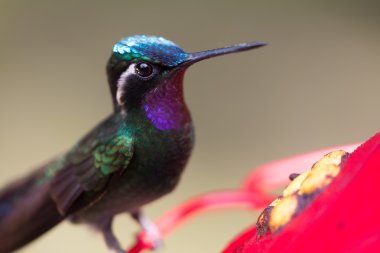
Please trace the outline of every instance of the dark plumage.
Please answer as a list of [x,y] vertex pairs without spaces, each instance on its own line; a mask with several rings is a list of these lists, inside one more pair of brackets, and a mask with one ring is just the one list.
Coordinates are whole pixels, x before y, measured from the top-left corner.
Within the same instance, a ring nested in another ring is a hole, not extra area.
[[[139,222],[143,218],[140,212],[141,206],[158,198],[174,189],[189,158],[194,142],[194,130],[190,114],[184,100],[183,91],[183,78],[186,68],[197,61],[218,55],[261,47],[263,43],[242,44],[226,48],[190,54],[186,53],[174,43],[160,37],[152,37],[141,35],[126,38],[117,43],[107,66],[108,79],[114,106],[114,113],[97,126],[65,155],[34,172],[27,177],[4,188],[0,193],[0,253],[10,252],[24,245],[66,218],[78,223],[88,223],[102,232],[108,246],[119,252],[123,252],[111,229],[112,219],[117,213],[130,212]],[[144,229],[153,230],[150,226],[145,225]]]

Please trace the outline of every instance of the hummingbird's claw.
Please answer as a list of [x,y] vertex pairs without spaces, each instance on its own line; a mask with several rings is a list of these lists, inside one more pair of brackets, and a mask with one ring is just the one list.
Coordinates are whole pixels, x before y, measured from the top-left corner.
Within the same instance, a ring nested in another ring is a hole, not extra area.
[[140,212],[137,212],[132,214],[132,216],[139,224],[143,231],[143,235],[140,238],[151,245],[152,249],[155,250],[162,249],[164,245],[161,234],[156,224],[147,217]]

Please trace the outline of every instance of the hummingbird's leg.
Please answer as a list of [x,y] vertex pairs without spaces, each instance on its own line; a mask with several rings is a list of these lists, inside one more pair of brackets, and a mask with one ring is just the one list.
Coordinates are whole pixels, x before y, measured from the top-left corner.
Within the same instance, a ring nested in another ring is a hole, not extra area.
[[104,220],[99,224],[97,224],[97,228],[101,231],[108,248],[113,250],[117,253],[125,253],[125,252],[121,247],[119,242],[115,236],[112,230],[112,218],[108,218]]
[[163,248],[163,242],[162,237],[155,223],[152,221],[140,211],[136,211],[136,212],[131,213],[132,218],[137,221],[142,229],[147,233],[153,244],[153,249],[159,249]]

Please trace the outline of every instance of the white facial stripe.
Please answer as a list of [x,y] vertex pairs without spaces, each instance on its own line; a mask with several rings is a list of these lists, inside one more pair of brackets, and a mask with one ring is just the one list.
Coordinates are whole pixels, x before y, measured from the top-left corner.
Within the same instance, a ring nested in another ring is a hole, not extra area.
[[128,69],[123,72],[118,80],[117,85],[117,93],[116,95],[117,101],[120,106],[124,104],[124,103],[122,100],[123,95],[125,95],[125,91],[126,81],[129,76],[135,74],[135,63],[133,63],[129,65]]

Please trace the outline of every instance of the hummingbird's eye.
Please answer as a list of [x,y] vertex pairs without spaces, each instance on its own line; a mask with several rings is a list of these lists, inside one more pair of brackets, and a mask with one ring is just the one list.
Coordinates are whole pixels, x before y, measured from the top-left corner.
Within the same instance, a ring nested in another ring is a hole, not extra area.
[[135,65],[135,70],[138,75],[142,77],[149,77],[153,72],[153,68],[150,64],[143,62],[142,62]]

